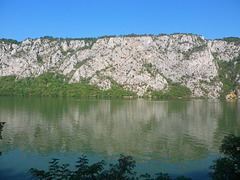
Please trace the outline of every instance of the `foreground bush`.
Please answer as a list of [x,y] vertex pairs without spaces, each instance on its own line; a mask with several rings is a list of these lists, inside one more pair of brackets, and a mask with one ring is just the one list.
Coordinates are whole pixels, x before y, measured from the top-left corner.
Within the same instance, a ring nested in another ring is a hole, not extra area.
[[[154,180],[171,180],[170,175],[161,173],[156,174],[157,178],[153,178],[148,174],[141,175],[140,177],[136,177],[136,172],[133,171],[136,165],[136,161],[130,156],[121,155],[116,164],[108,164],[103,160],[99,162],[95,163],[91,165],[88,164],[89,162],[86,156],[80,157],[75,166],[75,170],[68,170],[69,164],[65,164],[59,165],[58,159],[52,159],[52,161],[50,162],[49,171],[39,170],[32,168],[28,171],[32,176],[39,179],[50,180],[56,179],[63,180],[63,179],[72,180],[78,179],[81,180],[85,180],[89,179],[94,180],[135,180],[139,179]],[[186,178],[183,176],[175,178],[178,180],[188,180],[191,178]]]
[[219,180],[239,180],[240,178],[240,138],[230,134],[224,138],[220,147],[220,152],[224,154],[225,156],[226,157],[221,157],[214,161],[214,165],[210,166],[210,171],[209,175],[212,179]]

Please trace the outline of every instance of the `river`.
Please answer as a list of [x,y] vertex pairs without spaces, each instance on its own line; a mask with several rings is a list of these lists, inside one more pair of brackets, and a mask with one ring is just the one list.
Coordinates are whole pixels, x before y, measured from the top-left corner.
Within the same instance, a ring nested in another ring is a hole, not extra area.
[[235,101],[229,102],[222,100],[199,100],[195,99],[189,100],[163,100],[141,99],[132,99],[58,98],[16,97],[0,97],[0,122],[7,122],[2,129],[0,143],[0,179],[30,179],[30,175],[26,173],[30,168],[47,169],[49,161],[53,158],[59,158],[60,162],[73,164],[82,155],[86,155],[89,159],[91,163],[104,159],[108,162],[115,162],[121,153],[128,155],[133,156],[137,163],[135,170],[140,174],[148,173],[152,175],[159,172],[167,173],[172,177],[183,175],[195,179],[208,179],[208,168],[219,155],[218,148],[224,136],[230,133],[240,136],[240,101]]

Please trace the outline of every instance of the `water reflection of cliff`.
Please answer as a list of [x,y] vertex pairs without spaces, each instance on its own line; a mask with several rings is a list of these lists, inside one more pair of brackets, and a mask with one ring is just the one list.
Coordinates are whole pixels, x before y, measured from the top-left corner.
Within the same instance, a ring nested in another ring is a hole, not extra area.
[[181,101],[152,101],[140,99],[136,100],[84,100],[80,99],[28,98],[2,98],[0,105],[0,118],[4,118],[8,125],[5,130],[6,137],[3,141],[3,146],[6,145],[5,149],[11,150],[14,147],[24,150],[38,151],[43,154],[51,153],[57,151],[61,152],[72,151],[79,153],[84,152],[97,152],[103,155],[117,155],[124,152],[135,157],[159,159],[165,158],[171,161],[179,161],[200,159],[206,156],[209,150],[213,150],[219,143],[225,133],[230,132],[238,132],[240,123],[239,102],[232,106],[224,102],[216,101],[199,100]]

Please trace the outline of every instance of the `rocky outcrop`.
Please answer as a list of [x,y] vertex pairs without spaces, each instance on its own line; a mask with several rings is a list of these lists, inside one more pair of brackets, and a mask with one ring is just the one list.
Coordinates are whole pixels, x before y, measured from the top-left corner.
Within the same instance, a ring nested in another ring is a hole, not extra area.
[[27,39],[19,44],[8,43],[3,41],[0,42],[0,76],[17,75],[18,78],[37,76],[45,72],[51,71],[63,74],[69,79],[69,83],[76,83],[87,79],[90,84],[97,84],[102,90],[110,89],[113,82],[123,85],[124,88],[135,92],[140,96],[144,95],[147,90],[167,90],[169,86],[169,82],[177,82],[189,88],[192,92],[194,97],[199,97],[218,98],[222,88],[222,84],[218,77],[218,66],[215,60],[226,61],[231,61],[239,55],[240,50],[240,46],[233,43],[221,40],[206,40],[201,36],[189,34],[172,34],[174,35],[152,36],[124,37],[101,38],[96,40],[87,39],[71,40],[62,40],[56,39],[52,40],[46,39]]
[[237,96],[232,90],[231,93],[227,94],[225,98],[228,100],[237,99]]

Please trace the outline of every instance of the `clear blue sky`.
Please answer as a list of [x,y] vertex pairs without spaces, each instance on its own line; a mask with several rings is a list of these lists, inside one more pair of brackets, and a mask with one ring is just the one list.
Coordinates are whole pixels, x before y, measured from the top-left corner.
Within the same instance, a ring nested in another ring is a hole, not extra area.
[[50,36],[67,38],[96,37],[106,35],[115,35],[135,33],[136,34],[154,34],[165,33],[170,34],[175,32],[186,33],[190,33],[202,35],[207,39],[211,39],[227,37],[240,37],[240,0],[0,0],[0,38],[7,38],[14,39],[21,41],[27,38],[38,38],[42,36]]

